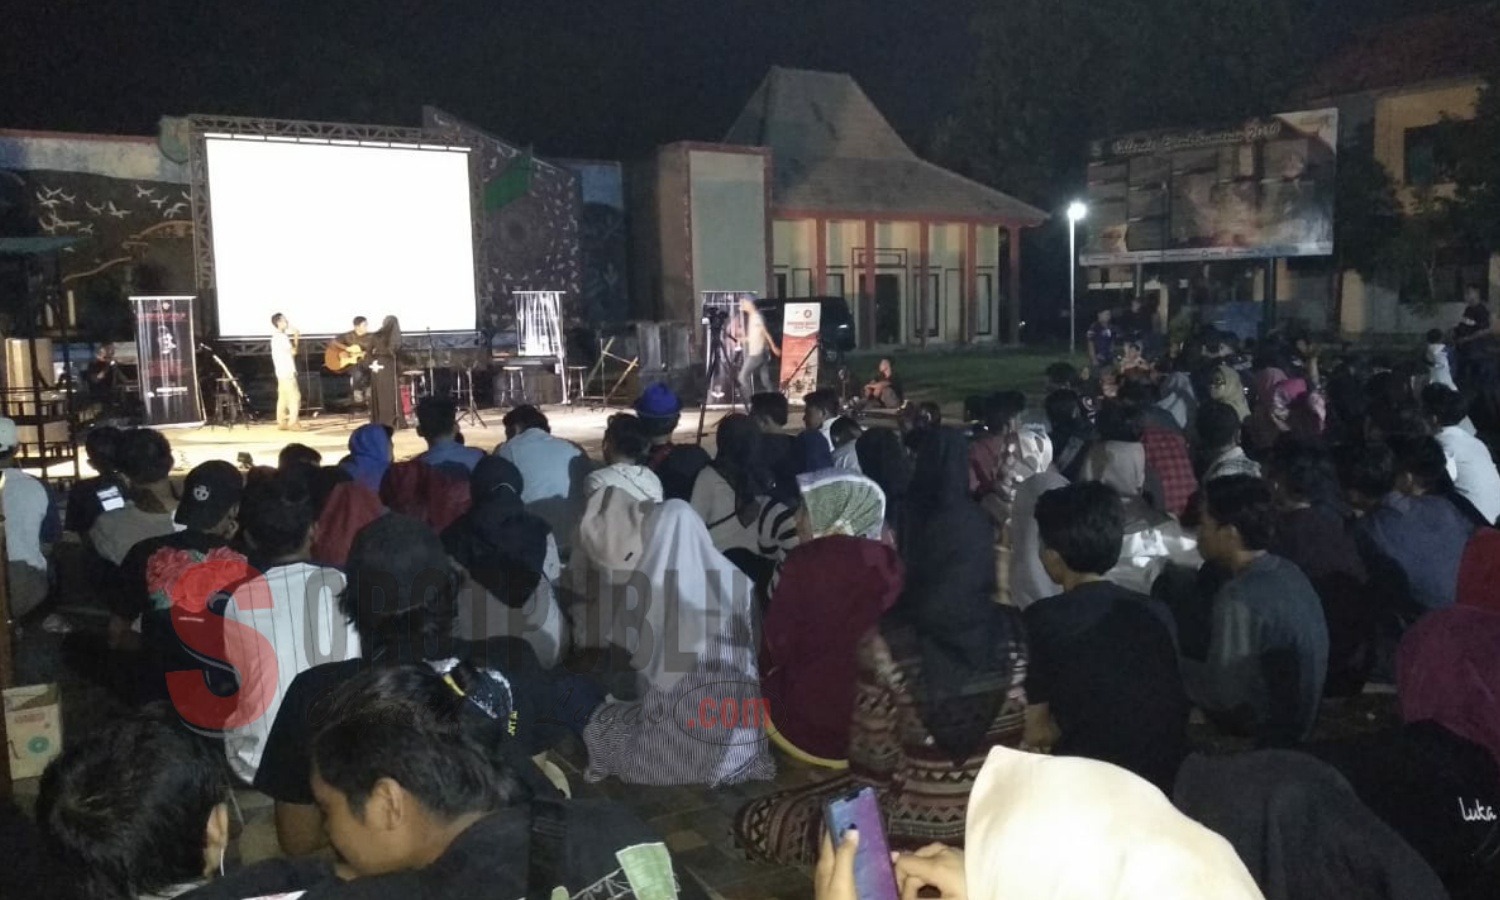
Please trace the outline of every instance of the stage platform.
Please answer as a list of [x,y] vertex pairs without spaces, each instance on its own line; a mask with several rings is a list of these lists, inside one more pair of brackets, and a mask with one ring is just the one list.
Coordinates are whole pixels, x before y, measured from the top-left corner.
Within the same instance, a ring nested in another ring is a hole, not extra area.
[[[325,465],[334,465],[346,454],[349,435],[367,420],[335,413],[303,419],[304,431],[280,431],[273,422],[227,427],[161,428],[170,441],[178,463],[173,472],[179,475],[197,464],[214,459],[237,462],[240,453],[248,453],[255,464],[275,466],[280,448],[296,441],[322,452]],[[554,435],[580,444],[595,460],[601,459],[601,444],[608,417],[625,409],[600,410],[562,406],[543,407]],[[506,439],[501,422],[506,409],[481,410],[486,427],[469,424],[460,425],[466,444],[490,452]],[[425,444],[412,427],[398,432],[395,437],[395,456],[398,460],[414,457],[425,450]],[[684,409],[675,441],[692,443],[698,426],[698,409]],[[711,409],[706,414],[704,444],[712,454],[714,426],[729,411]],[[94,474],[80,458],[84,477]],[[53,475],[71,477],[71,471],[64,473],[54,466]]]

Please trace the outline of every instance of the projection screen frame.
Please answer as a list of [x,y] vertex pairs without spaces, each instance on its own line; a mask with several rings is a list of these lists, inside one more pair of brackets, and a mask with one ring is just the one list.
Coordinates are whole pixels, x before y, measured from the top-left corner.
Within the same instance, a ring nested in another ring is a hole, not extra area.
[[[209,137],[227,136],[235,138],[321,143],[351,142],[368,145],[417,146],[437,151],[458,148],[468,151],[470,228],[473,245],[474,328],[449,332],[473,335],[479,321],[479,308],[481,212],[476,185],[480,176],[476,149],[431,130],[410,127],[205,115],[188,115],[188,161],[195,285],[198,295],[198,333],[211,340],[221,340],[211,218],[211,201],[206,143]],[[246,336],[233,335],[243,344]],[[307,335],[311,337],[329,337],[333,335]]]

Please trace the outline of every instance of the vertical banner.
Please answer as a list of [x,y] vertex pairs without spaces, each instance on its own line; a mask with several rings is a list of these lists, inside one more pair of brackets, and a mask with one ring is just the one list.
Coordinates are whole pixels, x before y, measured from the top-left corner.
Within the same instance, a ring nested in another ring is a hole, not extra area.
[[820,354],[821,305],[816,303],[786,303],[783,309],[783,333],[780,363],[780,385],[793,403],[800,403],[803,396],[817,389],[818,385]]
[[136,315],[140,389],[147,424],[155,426],[178,426],[201,425],[204,421],[196,369],[196,342],[193,320],[194,296],[136,296],[130,298]]
[[702,292],[702,325],[704,329],[704,360],[706,380],[705,405],[711,408],[724,408],[748,402],[748,397],[742,397],[739,385],[741,369],[744,362],[743,344],[748,326],[747,315],[744,311],[744,302],[748,301],[753,308],[757,294],[749,292]]

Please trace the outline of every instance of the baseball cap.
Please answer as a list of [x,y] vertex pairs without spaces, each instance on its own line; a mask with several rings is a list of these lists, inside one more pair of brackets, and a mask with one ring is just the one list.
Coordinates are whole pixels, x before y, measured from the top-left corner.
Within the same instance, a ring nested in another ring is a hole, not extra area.
[[0,418],[0,452],[10,451],[19,445],[19,435],[16,423],[11,418]]
[[242,475],[233,464],[218,459],[197,465],[188,474],[184,483],[184,492],[175,515],[175,521],[184,527],[202,530],[216,526],[231,509],[240,502],[244,487]]
[[658,382],[646,388],[635,403],[635,410],[642,418],[669,418],[679,414],[681,410],[681,402],[675,393],[664,382]]

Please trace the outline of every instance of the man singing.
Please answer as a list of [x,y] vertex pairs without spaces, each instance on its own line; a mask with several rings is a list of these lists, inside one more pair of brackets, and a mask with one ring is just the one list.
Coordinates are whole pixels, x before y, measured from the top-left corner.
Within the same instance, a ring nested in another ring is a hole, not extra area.
[[299,419],[301,398],[295,357],[301,333],[292,328],[284,314],[276,313],[271,319],[274,330],[270,339],[271,354],[278,383],[278,393],[276,415],[279,430],[301,430]]
[[[750,398],[759,390],[757,383],[773,356],[779,359],[781,352],[768,330],[764,320],[753,299],[743,299],[740,307],[744,318],[742,343],[743,359],[739,382],[740,395],[739,402],[748,404]],[[776,373],[768,376],[767,390],[773,391],[778,389]]]

